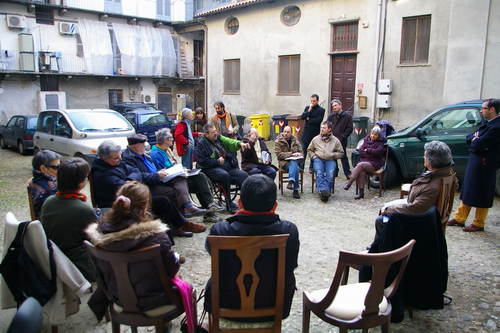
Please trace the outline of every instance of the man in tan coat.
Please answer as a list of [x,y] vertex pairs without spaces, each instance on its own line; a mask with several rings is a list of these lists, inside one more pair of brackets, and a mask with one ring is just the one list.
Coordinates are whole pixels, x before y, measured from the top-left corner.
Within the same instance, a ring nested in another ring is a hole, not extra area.
[[316,177],[316,185],[320,199],[326,203],[331,195],[331,189],[332,189],[334,173],[337,167],[336,160],[342,158],[344,154],[341,142],[336,137],[332,135],[332,123],[328,121],[323,121],[321,124],[320,134],[313,138],[307,149],[307,153],[313,162],[313,166]]

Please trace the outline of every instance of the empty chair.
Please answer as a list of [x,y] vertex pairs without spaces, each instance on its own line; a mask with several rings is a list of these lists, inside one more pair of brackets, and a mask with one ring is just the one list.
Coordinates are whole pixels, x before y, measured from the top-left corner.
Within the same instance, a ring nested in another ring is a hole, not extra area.
[[[309,333],[310,317],[311,311],[317,316],[323,320],[338,327],[340,332],[347,332],[347,329],[361,329],[365,332],[372,327],[381,326],[382,332],[389,332],[392,308],[390,299],[398,288],[415,241],[411,240],[404,246],[396,250],[388,252],[375,254],[365,253],[356,253],[340,251],[337,269],[330,288],[303,293],[303,332]],[[371,266],[373,270],[373,275],[370,282],[347,284],[349,267],[357,268],[361,265]],[[390,268],[394,263],[398,263],[397,274],[390,283],[386,283],[386,278]]]

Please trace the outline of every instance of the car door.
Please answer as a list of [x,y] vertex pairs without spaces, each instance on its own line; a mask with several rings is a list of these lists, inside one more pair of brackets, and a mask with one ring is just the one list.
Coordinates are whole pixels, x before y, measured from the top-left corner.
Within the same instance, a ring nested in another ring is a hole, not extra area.
[[4,142],[8,145],[12,147],[16,147],[17,145],[15,137],[16,129],[17,127],[18,129],[18,123],[19,119],[22,119],[22,117],[15,116],[10,119],[10,120],[7,124],[4,130],[3,134]]
[[74,156],[70,153],[73,151],[72,147],[72,142],[73,130],[70,125],[70,122],[66,115],[60,112],[54,112],[54,131],[51,139],[53,143],[52,150],[57,153],[61,155],[63,160],[70,157]]
[[411,174],[416,176],[424,170],[423,161],[424,147],[425,143],[436,140],[446,143],[451,148],[454,164],[454,169],[458,175],[464,175],[468,160],[469,154],[469,147],[465,141],[467,135],[476,131],[481,126],[483,119],[477,106],[466,105],[468,106],[452,107],[443,109],[426,119],[412,135],[408,140],[405,152],[405,161]]
[[54,116],[54,112],[51,111],[41,112],[38,119],[37,130],[35,133],[34,144],[38,149],[43,150],[50,149],[48,150],[53,150]]

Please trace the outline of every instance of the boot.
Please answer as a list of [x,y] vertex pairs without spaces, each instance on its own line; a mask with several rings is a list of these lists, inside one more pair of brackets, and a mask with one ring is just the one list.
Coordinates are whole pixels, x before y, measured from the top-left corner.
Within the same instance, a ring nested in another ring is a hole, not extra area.
[[364,198],[364,188],[359,188],[358,191],[360,193],[353,198],[356,199],[356,200]]
[[350,181],[346,183],[343,187],[344,190],[349,190],[352,184],[352,181]]

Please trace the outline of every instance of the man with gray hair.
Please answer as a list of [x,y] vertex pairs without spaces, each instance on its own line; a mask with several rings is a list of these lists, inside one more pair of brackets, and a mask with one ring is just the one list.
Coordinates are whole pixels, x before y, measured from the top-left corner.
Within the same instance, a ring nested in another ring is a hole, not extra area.
[[[350,179],[351,173],[349,165],[348,157],[346,152],[347,140],[353,130],[353,120],[352,115],[348,113],[342,109],[342,102],[337,99],[333,99],[331,103],[332,109],[332,113],[328,116],[327,120],[332,123],[332,133],[336,138],[340,140],[344,152],[344,156],[341,159],[343,171],[347,179]],[[338,175],[338,168],[335,174]]]
[[192,110],[188,108],[184,108],[181,113],[181,119],[175,128],[174,135],[175,143],[178,156],[180,156],[182,161],[182,166],[187,169],[192,169],[193,165],[193,155],[194,149],[195,137],[201,137],[204,133],[192,132],[191,129],[190,123],[193,118]]

